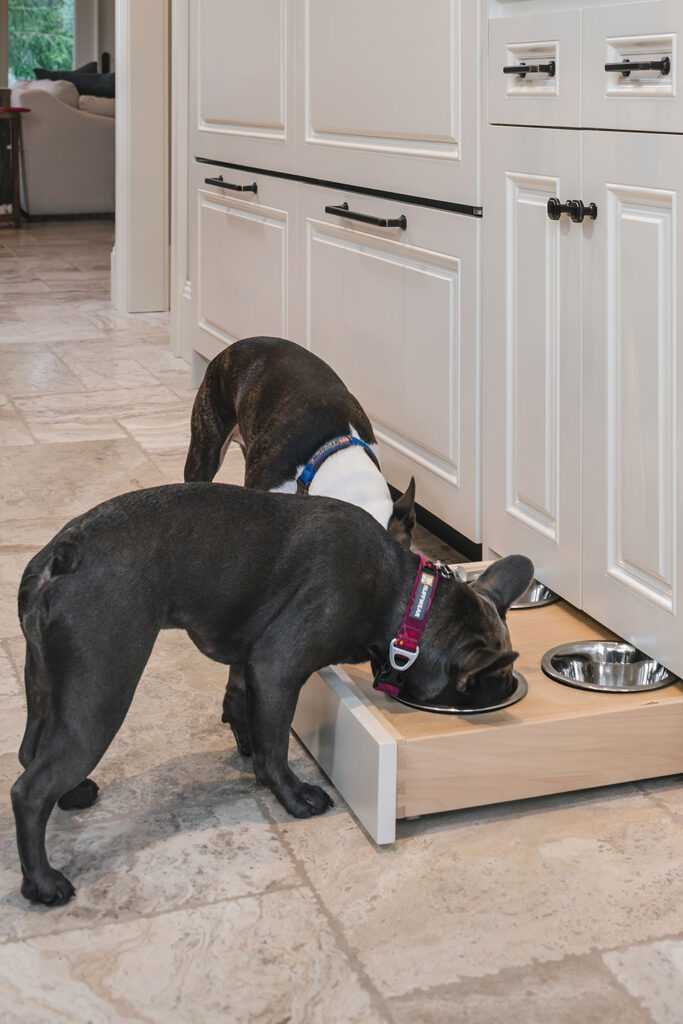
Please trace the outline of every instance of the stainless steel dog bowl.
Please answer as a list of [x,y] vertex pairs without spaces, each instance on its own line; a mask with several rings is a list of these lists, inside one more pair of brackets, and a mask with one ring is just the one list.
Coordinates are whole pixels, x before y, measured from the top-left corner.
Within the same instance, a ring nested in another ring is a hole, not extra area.
[[[518,610],[541,607],[554,603],[560,599],[560,596],[555,593],[535,578],[522,596],[514,603],[510,606],[510,610]],[[485,570],[480,568],[476,568],[478,569],[466,571],[466,582],[472,582],[480,577]]]
[[541,664],[545,674],[555,681],[577,688],[600,692],[632,693],[655,689],[669,685],[679,679],[673,673],[629,644],[621,642],[587,641],[568,643],[552,648],[543,656]]
[[485,713],[502,710],[518,702],[526,696],[528,689],[527,681],[520,672],[512,670],[517,684],[515,689],[509,697],[499,704],[478,708],[461,708],[450,706],[418,703],[398,696],[393,698],[409,707],[419,710],[433,713],[467,715]]

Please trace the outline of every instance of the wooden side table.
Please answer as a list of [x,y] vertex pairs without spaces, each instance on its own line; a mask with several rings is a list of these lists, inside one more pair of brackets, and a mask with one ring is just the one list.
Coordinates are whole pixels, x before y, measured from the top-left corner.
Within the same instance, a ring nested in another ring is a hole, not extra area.
[[[21,113],[29,111],[29,108],[0,107],[0,224],[10,224],[16,228],[21,228],[20,190]],[[12,212],[1,212],[10,206]]]

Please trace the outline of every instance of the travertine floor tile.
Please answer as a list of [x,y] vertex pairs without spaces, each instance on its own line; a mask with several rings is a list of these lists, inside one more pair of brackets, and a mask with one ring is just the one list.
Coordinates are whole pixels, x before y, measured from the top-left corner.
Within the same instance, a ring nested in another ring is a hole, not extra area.
[[650,1015],[650,1019],[656,1024],[679,1024],[683,1018],[683,939],[656,942],[650,945],[633,947],[622,952],[611,952],[604,955],[603,960],[624,987]]
[[615,979],[610,978],[598,958],[568,958],[559,962],[536,963],[521,970],[506,970],[457,985],[439,987],[426,992],[418,991],[389,1001],[388,1005],[394,1024],[531,1024],[651,1024],[652,1019]]
[[299,1024],[373,1024],[387,1018],[373,1007],[372,998],[336,942],[312,895],[298,888],[138,920],[0,946],[0,973],[8,1021],[41,1024],[48,1018],[65,1022],[160,1022],[263,1024],[288,1021]]
[[680,927],[679,909],[683,901],[683,875],[680,871],[680,833],[652,802],[628,785],[585,795],[524,802],[470,812],[437,816],[436,831],[416,831],[390,848],[376,849],[349,819],[326,817],[313,820],[305,830],[283,822],[282,828],[326,907],[339,921],[346,938],[385,997],[490,973],[493,968],[518,968],[535,961],[546,961],[676,933]]
[[75,374],[51,351],[45,345],[7,345],[0,347],[0,378],[4,392],[9,396],[14,396],[32,393],[83,391],[83,384]]

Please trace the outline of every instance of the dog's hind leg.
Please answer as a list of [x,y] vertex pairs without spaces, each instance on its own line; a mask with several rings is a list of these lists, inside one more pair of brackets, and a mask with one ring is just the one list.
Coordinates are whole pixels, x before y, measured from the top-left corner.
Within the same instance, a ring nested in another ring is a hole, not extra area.
[[230,668],[228,682],[223,702],[222,722],[230,724],[240,754],[244,756],[251,756],[252,751],[248,731],[246,681],[244,665],[232,665]]
[[[19,761],[25,769],[34,759],[42,731],[49,719],[51,692],[51,686],[39,653],[36,660],[36,647],[27,642],[25,662],[25,684],[27,700],[27,723],[19,754]],[[93,780],[85,779],[72,789],[62,795],[58,800],[59,807],[65,809],[77,808],[81,809],[89,807],[96,801],[99,788]]]
[[222,386],[222,375],[228,373],[229,349],[209,364],[203,381],[198,390],[193,406],[191,418],[191,438],[184,470],[184,482],[204,481],[211,482],[218,471],[231,441],[235,440],[243,447],[243,443],[237,420],[235,405],[229,388]]
[[293,773],[288,764],[288,750],[289,734],[299,693],[309,673],[298,678],[285,672],[275,664],[251,662],[246,666],[247,704],[249,732],[254,759],[254,769],[257,780],[268,786],[289,813],[300,818],[321,814],[334,804],[332,799],[322,787],[304,782]]
[[71,882],[49,864],[45,847],[45,834],[47,822],[55,803],[63,797],[73,806],[90,795],[95,784],[86,778],[105,752],[124,719],[156,634],[152,634],[149,645],[121,650],[117,655],[114,647],[74,650],[73,637],[62,627],[58,656],[55,660],[60,669],[51,673],[52,694],[49,713],[41,729],[33,755],[24,771],[12,788],[12,802],[15,816],[18,848],[23,877],[22,894],[31,901],[55,905],[67,902],[75,892]]

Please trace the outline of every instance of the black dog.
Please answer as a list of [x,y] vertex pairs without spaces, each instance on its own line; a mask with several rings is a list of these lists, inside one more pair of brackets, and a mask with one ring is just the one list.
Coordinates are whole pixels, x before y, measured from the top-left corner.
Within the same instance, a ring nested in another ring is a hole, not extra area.
[[[270,788],[289,812],[299,818],[324,812],[332,802],[323,788],[300,781],[287,765],[288,737],[299,691],[312,672],[333,662],[384,661],[410,601],[421,559],[396,541],[364,511],[342,501],[262,493],[227,485],[179,484],[132,492],[107,501],[66,525],[26,568],[19,591],[19,612],[26,643],[27,725],[19,756],[25,770],[11,790],[23,878],[22,893],[33,902],[64,904],[74,893],[71,883],[48,863],[45,847],[45,826],[56,801],[63,807],[90,806],[97,796],[97,785],[87,777],[103,755],[123,721],[160,629],[183,628],[202,653],[223,664],[245,664],[245,686],[234,699],[233,718],[254,756],[255,777]],[[516,555],[498,562],[471,586],[446,577],[436,583],[418,658],[405,675],[412,694],[426,701],[452,684],[470,701],[482,688],[503,700],[515,686],[510,666],[515,657],[503,617],[509,605],[526,589],[534,573],[531,561]]]
[[305,484],[308,493],[340,498],[365,509],[408,547],[415,522],[414,479],[404,494],[394,503],[377,461],[375,436],[365,412],[334,371],[321,359],[300,345],[281,338],[253,337],[233,343],[210,362],[196,396],[192,412],[191,437],[184,473],[185,482],[212,481],[232,440],[240,445],[245,457],[245,487],[293,493],[305,486],[296,480],[313,455],[330,442],[345,437],[354,442],[323,453],[312,479]]

